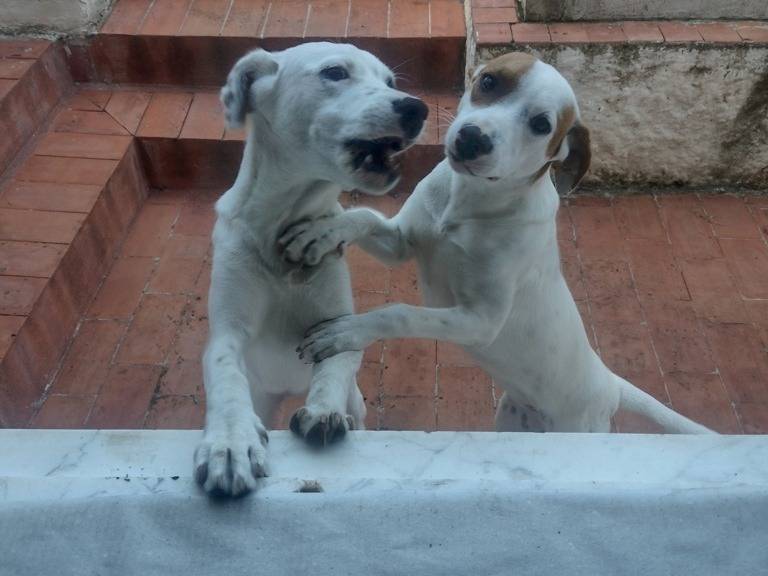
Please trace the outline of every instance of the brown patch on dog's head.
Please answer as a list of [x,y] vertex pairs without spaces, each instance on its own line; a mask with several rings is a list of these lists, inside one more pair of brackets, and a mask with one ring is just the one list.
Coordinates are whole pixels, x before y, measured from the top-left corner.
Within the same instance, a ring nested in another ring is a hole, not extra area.
[[474,78],[471,93],[471,102],[476,105],[489,105],[513,92],[519,84],[521,78],[527,73],[537,60],[537,58],[527,53],[519,52],[511,52],[489,61]]
[[559,111],[557,118],[557,124],[553,132],[547,148],[547,157],[551,158],[557,155],[568,132],[574,124],[575,116],[575,111],[574,107],[569,105]]

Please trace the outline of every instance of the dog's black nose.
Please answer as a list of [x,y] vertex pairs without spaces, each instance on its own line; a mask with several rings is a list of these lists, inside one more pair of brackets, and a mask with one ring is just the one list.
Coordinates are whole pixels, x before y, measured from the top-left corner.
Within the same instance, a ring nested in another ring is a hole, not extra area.
[[401,116],[400,120],[400,124],[406,135],[410,139],[415,138],[421,130],[424,122],[428,115],[429,109],[421,100],[411,97],[407,97],[393,102],[393,108],[395,112]]
[[469,124],[464,126],[459,131],[455,143],[455,155],[458,159],[463,161],[477,159],[479,156],[489,154],[493,149],[493,144],[488,136],[482,132],[480,128],[475,125]]

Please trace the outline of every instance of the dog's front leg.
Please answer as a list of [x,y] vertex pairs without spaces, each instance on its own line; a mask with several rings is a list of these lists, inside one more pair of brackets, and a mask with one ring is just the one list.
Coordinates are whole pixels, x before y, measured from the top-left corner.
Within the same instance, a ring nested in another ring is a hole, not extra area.
[[[356,375],[362,360],[362,352],[351,351],[314,364],[310,385],[304,406],[293,415],[290,425],[292,431],[306,439],[310,444],[323,445],[342,438],[350,428],[364,429],[365,405],[356,383]],[[348,314],[354,309],[348,270],[343,260],[338,259],[322,263],[312,281],[312,289],[306,293],[306,302],[296,307],[304,307],[304,317],[308,322],[301,327],[302,332],[320,319]]]
[[209,338],[203,358],[203,374],[206,393],[206,421],[204,435],[194,455],[194,475],[206,491],[237,495],[255,488],[257,479],[265,475],[266,448],[268,437],[264,422],[268,423],[279,397],[263,390],[258,381],[252,383],[246,356],[253,353],[254,340],[262,328],[269,300],[268,292],[249,268],[240,264],[241,253],[228,247],[215,247],[209,299]]
[[349,429],[364,429],[365,409],[364,403],[355,401],[359,395],[356,382],[356,373],[362,360],[362,352],[350,351],[324,360],[314,365],[312,379],[305,405],[294,414],[290,423],[291,431],[305,438],[311,445],[322,446],[341,439]]
[[376,211],[366,208],[349,209],[340,214],[311,221],[297,223],[287,229],[277,244],[283,251],[285,261],[293,263],[302,263],[309,266],[315,266],[328,254],[338,252],[343,245],[358,244],[366,251],[387,264],[395,264],[403,262],[412,256],[412,252],[403,234],[397,217],[388,219]]
[[345,316],[318,324],[309,331],[299,350],[300,357],[307,361],[319,362],[346,351],[359,350],[380,339],[403,338],[418,338],[443,340],[466,346],[480,346],[490,344],[496,338],[506,319],[506,313],[492,314],[490,310],[475,310],[460,306],[449,308],[429,308],[397,304],[365,313]]
[[249,382],[246,376],[243,358],[244,337],[233,326],[231,330],[213,329],[203,360],[204,376],[206,392],[206,422],[204,436],[195,453],[195,479],[209,492],[219,492],[231,495],[237,495],[255,489],[257,478],[265,476],[266,447],[268,440],[266,428],[254,411]]

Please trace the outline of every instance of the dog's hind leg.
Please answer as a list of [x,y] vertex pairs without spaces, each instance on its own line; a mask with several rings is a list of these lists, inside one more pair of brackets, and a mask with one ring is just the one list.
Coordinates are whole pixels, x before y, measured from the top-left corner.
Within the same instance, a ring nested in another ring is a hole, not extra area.
[[552,420],[531,406],[526,404],[519,404],[512,400],[506,391],[500,399],[495,416],[495,427],[498,432],[546,432],[552,430]]

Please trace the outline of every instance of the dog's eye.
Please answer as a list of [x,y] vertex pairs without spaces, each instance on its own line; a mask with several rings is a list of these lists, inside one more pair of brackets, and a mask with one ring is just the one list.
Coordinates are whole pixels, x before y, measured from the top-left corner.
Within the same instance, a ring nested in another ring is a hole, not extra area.
[[386,83],[389,88],[394,88],[395,86],[395,82],[393,78],[389,77],[388,79],[387,77]]
[[480,79],[480,87],[483,92],[489,92],[495,89],[497,82],[495,77],[490,74],[483,74]]
[[320,74],[324,78],[333,81],[340,81],[349,78],[349,74],[346,68],[339,66],[331,66],[323,69]]
[[539,135],[544,135],[548,134],[552,131],[552,127],[550,122],[546,115],[543,114],[536,116],[529,121],[530,128],[534,134]]

